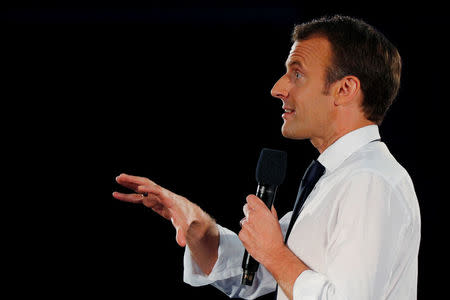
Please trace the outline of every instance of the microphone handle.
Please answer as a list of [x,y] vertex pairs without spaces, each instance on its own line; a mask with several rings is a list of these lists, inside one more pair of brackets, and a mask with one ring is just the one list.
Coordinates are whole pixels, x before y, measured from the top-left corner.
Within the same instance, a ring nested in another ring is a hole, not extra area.
[[[259,266],[259,262],[254,259],[253,257],[248,254],[247,250],[245,250],[242,264],[243,272],[242,280],[241,285],[247,285],[251,286],[253,282],[254,276]],[[256,196],[262,200],[267,206],[270,210],[275,198],[278,186],[274,185],[267,185],[259,183],[257,189]]]

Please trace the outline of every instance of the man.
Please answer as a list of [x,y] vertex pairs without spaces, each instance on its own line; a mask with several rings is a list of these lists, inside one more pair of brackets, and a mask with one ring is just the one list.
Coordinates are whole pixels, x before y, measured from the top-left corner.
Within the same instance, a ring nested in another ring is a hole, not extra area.
[[[284,109],[282,135],[291,139],[309,139],[320,154],[317,160],[325,171],[307,198],[297,218],[293,218],[289,236],[285,244],[284,240],[292,215],[291,211],[279,220],[274,207],[270,211],[258,197],[249,194],[244,210],[245,217],[241,222],[242,228],[238,235],[219,225],[195,204],[145,178],[122,174],[116,178],[118,183],[133,190],[136,194],[113,193],[115,198],[125,201],[142,203],[172,222],[176,230],[176,240],[180,246],[187,246],[184,259],[185,281],[194,286],[212,284],[231,297],[254,298],[272,291],[278,286],[277,299],[416,299],[417,281],[417,261],[420,238],[420,213],[413,185],[408,174],[393,157],[384,143],[380,141],[378,126],[398,92],[400,82],[401,60],[398,51],[383,35],[364,22],[349,17],[336,16],[312,21],[296,26],[293,33],[293,44],[286,62],[286,73],[280,78],[271,91],[271,95],[282,100]],[[261,264],[252,286],[241,286],[241,264],[244,247]]]

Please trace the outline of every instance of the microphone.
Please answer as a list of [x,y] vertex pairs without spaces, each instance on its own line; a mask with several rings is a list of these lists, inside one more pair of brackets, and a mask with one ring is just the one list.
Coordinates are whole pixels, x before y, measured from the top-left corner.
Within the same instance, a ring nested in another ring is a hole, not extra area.
[[[256,180],[258,183],[256,196],[262,200],[267,206],[270,209],[274,201],[278,187],[284,180],[286,171],[287,161],[287,153],[283,151],[265,148],[264,147],[261,151],[256,170]],[[242,265],[243,273],[241,284],[251,286],[256,272],[258,270],[259,264],[254,258],[250,256],[246,250],[244,254]]]

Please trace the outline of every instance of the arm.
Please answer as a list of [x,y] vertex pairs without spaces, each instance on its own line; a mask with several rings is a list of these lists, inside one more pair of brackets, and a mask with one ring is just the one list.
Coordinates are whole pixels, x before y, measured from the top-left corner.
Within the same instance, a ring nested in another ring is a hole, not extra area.
[[[259,268],[254,283],[251,287],[241,285],[242,270],[241,266],[244,248],[241,242],[236,234],[217,225],[214,220],[196,205],[185,198],[165,189],[146,178],[122,174],[116,178],[118,183],[136,192],[129,194],[114,192],[113,196],[120,200],[133,203],[140,203],[150,208],[160,215],[171,221],[176,230],[176,241],[182,247],[186,246],[184,261],[185,268],[184,277],[185,282],[195,286],[211,284],[231,297],[238,297],[250,299],[266,294],[274,290],[276,284],[272,276],[262,264]],[[289,213],[280,220],[280,225],[276,217],[276,221],[285,233],[291,216]],[[144,198],[143,193],[148,193]]]
[[134,176],[122,174],[115,179],[121,185],[134,191],[136,193],[126,194],[114,192],[113,197],[119,200],[134,203],[140,203],[148,207],[166,219],[171,220],[176,230],[176,241],[182,247],[189,246],[194,260],[205,274],[209,274],[217,260],[219,240],[219,233],[215,221],[198,206],[187,199],[170,191],[143,177]]
[[[271,292],[275,289],[276,283],[269,271],[262,265],[260,265],[257,272],[252,286],[241,285],[242,271],[242,260],[244,251],[244,247],[238,237],[237,234],[217,224],[220,235],[220,239],[218,255],[218,259],[212,271],[209,275],[205,275],[198,267],[192,258],[189,251],[189,247],[187,247],[184,257],[184,281],[193,286],[201,286],[210,284],[217,288],[230,297],[235,298],[253,299]],[[279,222],[283,235],[286,232],[292,213],[287,213]]]

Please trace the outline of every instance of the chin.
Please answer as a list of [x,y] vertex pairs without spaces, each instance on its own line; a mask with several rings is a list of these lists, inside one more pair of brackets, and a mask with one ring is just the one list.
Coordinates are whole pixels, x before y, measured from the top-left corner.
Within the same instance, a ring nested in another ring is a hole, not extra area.
[[284,124],[281,129],[281,134],[282,132],[283,137],[290,139],[299,140],[301,140],[309,138],[309,137],[298,130],[294,130],[293,128],[289,128]]

